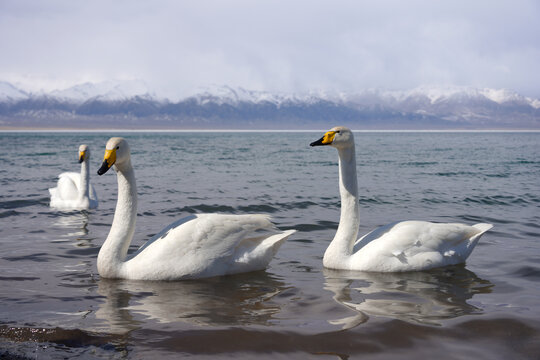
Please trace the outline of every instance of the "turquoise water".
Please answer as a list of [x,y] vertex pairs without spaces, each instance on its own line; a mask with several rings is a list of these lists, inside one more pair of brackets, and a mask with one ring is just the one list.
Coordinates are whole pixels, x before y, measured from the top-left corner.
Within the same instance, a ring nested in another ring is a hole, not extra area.
[[[205,358],[359,358],[378,359],[423,357],[447,359],[538,358],[540,344],[540,133],[413,133],[355,132],[361,212],[361,234],[392,221],[411,219],[465,223],[490,222],[495,227],[484,236],[465,265],[414,273],[390,274],[332,271],[322,269],[322,256],[337,227],[339,215],[336,150],[329,148],[310,148],[308,144],[323,135],[319,132],[263,133],[228,132],[135,133],[0,133],[0,355],[28,358],[176,358],[180,355]],[[99,177],[95,173],[101,164],[105,143],[110,136],[125,136],[130,143],[139,192],[139,208],[136,234],[131,249],[139,247],[145,240],[176,219],[199,212],[248,213],[269,213],[279,228],[298,230],[280,250],[267,271],[188,282],[143,282],[100,279],[95,266],[97,254],[109,230],[116,200],[116,179],[113,171]],[[56,186],[56,176],[63,171],[78,171],[77,150],[81,142],[90,145],[92,177],[100,202],[99,209],[86,212],[62,212],[49,209],[48,188]]]

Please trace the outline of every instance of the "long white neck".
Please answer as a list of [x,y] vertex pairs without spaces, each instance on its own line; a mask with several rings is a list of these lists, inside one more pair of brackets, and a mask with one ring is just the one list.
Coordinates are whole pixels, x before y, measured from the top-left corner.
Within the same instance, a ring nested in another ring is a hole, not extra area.
[[89,181],[90,176],[89,171],[89,163],[86,158],[81,164],[81,172],[78,197],[81,202],[84,199],[88,199],[89,197]]
[[339,159],[339,185],[341,200],[341,212],[339,225],[334,238],[324,254],[323,263],[325,267],[334,268],[343,267],[343,262],[347,260],[350,256],[359,231],[359,214],[358,191],[356,165],[355,149],[354,145],[338,149]]
[[108,237],[102,246],[98,255],[97,264],[98,272],[102,277],[115,278],[120,273],[126,257],[128,249],[134,234],[137,212],[137,196],[136,183],[133,168],[130,160],[120,166],[115,165],[117,171],[118,191],[118,198],[112,225]]

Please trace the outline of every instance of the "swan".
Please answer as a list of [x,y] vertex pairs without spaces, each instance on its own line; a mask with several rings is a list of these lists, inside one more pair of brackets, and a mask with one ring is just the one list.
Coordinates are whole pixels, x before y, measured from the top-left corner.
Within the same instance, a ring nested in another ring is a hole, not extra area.
[[461,263],[465,261],[476,245],[479,239],[493,225],[481,223],[471,226],[458,223],[435,223],[424,221],[409,221],[395,222],[373,230],[356,241],[359,229],[359,207],[354,137],[350,129],[343,127],[334,127],[320,139],[310,144],[310,146],[331,146],[337,149],[339,157],[339,185],[341,200],[341,211],[340,220],[336,234],[324,254],[323,263],[325,268],[379,272],[394,272],[417,271]]
[[81,173],[71,172],[67,172],[61,173],[58,177],[57,187],[48,189],[51,197],[50,202],[50,207],[64,210],[71,209],[81,210],[86,209],[93,209],[98,207],[98,200],[95,189],[90,182],[89,166],[90,150],[87,145],[83,144],[79,146],[79,163],[81,163]]
[[[130,149],[126,139],[114,137],[107,142],[103,163],[97,174],[102,175],[114,165],[117,174],[118,190],[118,197],[113,220],[109,234],[98,253],[97,268],[101,277],[137,280],[174,280],[204,278],[260,270],[265,269],[281,245],[295,230],[277,232],[267,215],[251,215],[199,214],[186,217],[172,223],[150,239],[133,254],[126,255],[134,234],[137,212],[137,194],[134,170],[131,162]],[[270,231],[270,235],[260,233],[260,229]]]

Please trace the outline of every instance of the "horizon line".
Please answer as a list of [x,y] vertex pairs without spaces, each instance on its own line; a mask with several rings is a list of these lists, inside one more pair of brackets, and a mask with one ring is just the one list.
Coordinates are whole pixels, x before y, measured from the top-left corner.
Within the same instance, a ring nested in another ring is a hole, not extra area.
[[[0,126],[0,133],[73,133],[77,132],[88,133],[108,133],[113,132],[136,133],[145,133],[143,132],[158,133],[164,132],[185,133],[201,132],[208,133],[229,133],[233,132],[250,133],[279,133],[290,132],[299,133],[324,132],[329,129],[236,129],[21,129],[2,129]],[[390,133],[394,132],[399,133],[488,133],[508,133],[512,132],[525,133],[539,133],[540,129],[351,129],[352,132],[363,133]]]

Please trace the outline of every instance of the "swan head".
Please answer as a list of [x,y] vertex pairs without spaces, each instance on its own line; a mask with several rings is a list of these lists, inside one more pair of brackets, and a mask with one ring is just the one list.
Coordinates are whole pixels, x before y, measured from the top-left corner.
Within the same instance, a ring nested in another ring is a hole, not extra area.
[[108,171],[113,165],[120,166],[124,163],[129,161],[130,157],[130,151],[129,146],[126,140],[120,137],[113,137],[108,140],[105,151],[104,158],[102,165],[98,171],[98,175],[102,175]]
[[351,130],[346,127],[341,126],[337,126],[325,133],[323,137],[316,141],[311,143],[310,146],[324,146],[329,145],[338,149],[343,148],[354,146],[354,138]]
[[88,146],[84,144],[81,144],[79,148],[79,161],[77,162],[81,163],[84,161],[89,159],[90,157],[90,150]]

